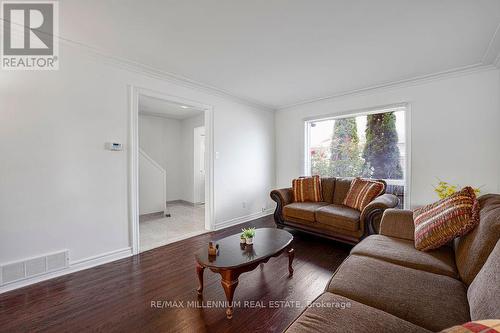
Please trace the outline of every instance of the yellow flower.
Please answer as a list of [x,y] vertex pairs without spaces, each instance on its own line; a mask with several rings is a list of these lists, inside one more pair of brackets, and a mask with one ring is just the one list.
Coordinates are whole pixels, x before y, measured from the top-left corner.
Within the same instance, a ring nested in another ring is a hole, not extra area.
[[[443,181],[439,181],[437,185],[437,186],[434,187],[435,194],[436,193],[440,199],[443,199],[448,197],[452,195],[456,192],[457,192],[459,186],[457,185],[452,185],[448,183]],[[480,188],[473,188],[473,189],[477,196],[480,192]]]

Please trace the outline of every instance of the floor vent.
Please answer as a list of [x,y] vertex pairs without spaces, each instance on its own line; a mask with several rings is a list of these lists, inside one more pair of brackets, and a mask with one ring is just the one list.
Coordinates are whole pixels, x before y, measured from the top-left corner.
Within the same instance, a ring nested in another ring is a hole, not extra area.
[[7,264],[0,265],[0,285],[4,285],[48,273],[69,267],[69,252],[66,250],[60,252],[54,253]]

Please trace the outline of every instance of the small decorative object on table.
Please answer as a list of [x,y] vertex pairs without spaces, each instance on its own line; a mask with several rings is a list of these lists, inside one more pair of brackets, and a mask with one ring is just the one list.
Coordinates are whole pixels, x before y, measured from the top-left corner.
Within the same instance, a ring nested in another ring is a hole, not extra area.
[[219,245],[217,244],[214,245],[213,242],[209,242],[208,249],[208,255],[211,256],[216,256],[218,253]]
[[255,235],[255,228],[246,228],[242,229],[243,233],[242,235],[245,239],[246,240],[246,244],[250,245],[253,244],[253,239]]
[[246,239],[243,233],[240,235],[240,244],[244,244],[246,243]]

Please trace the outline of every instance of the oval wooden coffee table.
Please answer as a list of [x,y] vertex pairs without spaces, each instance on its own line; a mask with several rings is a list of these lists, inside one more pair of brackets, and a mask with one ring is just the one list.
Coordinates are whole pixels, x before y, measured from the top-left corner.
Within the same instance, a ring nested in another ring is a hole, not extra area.
[[293,276],[293,270],[292,265],[294,257],[294,250],[291,246],[293,236],[288,232],[284,230],[273,228],[261,228],[256,230],[256,234],[253,240],[254,245],[240,245],[240,233],[217,240],[212,241],[219,246],[218,256],[208,256],[208,245],[200,249],[195,253],[196,265],[196,270],[199,280],[198,295],[201,297],[203,290],[203,273],[205,268],[209,268],[212,271],[221,275],[221,283],[226,295],[228,306],[226,310],[226,315],[228,319],[232,319],[233,309],[233,298],[235,290],[238,284],[238,278],[240,274],[253,270],[260,264],[266,263],[272,257],[276,257],[285,252],[287,253],[289,260],[288,264],[289,276]]

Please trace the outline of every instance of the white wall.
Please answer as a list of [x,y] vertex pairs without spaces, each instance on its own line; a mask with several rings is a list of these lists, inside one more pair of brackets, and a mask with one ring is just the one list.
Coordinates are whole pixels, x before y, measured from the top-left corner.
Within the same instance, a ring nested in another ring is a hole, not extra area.
[[182,190],[182,199],[191,203],[195,203],[194,194],[194,128],[204,125],[204,114],[197,116],[183,119],[181,123],[181,136],[182,134],[181,145],[182,174],[181,177],[183,185]]
[[180,157],[181,153],[181,142],[182,138],[181,131],[181,120],[139,114],[139,146],[154,160],[166,170],[167,184],[167,201],[178,200],[182,198],[184,184],[182,180],[183,168]]
[[[60,51],[60,70],[49,72],[2,72],[0,76],[0,149],[2,156],[0,167],[0,264],[62,249],[69,249],[71,263],[98,257],[130,246],[128,206],[128,179],[127,140],[129,132],[128,95],[127,85],[130,84],[214,106],[214,146],[219,155],[214,167],[215,223],[219,226],[232,219],[236,219],[260,212],[263,207],[271,207],[269,192],[274,186],[274,115],[270,111],[242,104],[231,99],[140,73],[134,70],[126,70],[112,60],[88,54],[80,48],[73,48],[62,43]],[[121,152],[110,152],[103,148],[106,141],[123,142],[126,148]],[[247,201],[246,209],[242,207],[241,201]]]
[[482,186],[483,193],[500,192],[500,176],[498,171],[500,167],[500,133],[499,129],[500,117],[499,95],[500,87],[498,70],[489,70],[462,76],[438,80],[404,87],[387,89],[315,102],[278,111],[275,116],[277,151],[276,161],[277,181],[278,185],[284,187],[290,185],[293,178],[303,174],[304,156],[304,118],[331,114],[389,104],[407,102],[411,104],[412,161],[411,176],[411,205],[418,205],[436,200],[432,185],[436,183],[436,177],[454,183]]

